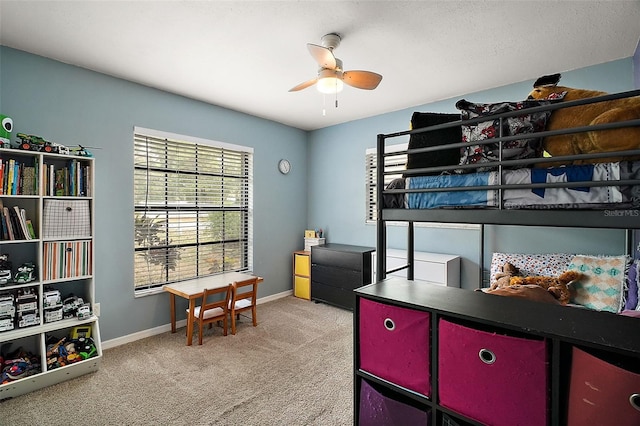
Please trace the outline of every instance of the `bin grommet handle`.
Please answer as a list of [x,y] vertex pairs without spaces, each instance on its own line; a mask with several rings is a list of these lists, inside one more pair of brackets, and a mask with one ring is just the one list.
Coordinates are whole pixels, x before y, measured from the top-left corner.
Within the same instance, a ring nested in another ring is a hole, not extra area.
[[480,350],[478,354],[481,361],[486,364],[493,364],[496,360],[496,355],[491,351],[487,349],[484,348]]
[[395,322],[391,319],[389,318],[385,318],[383,324],[384,322],[384,327],[389,331],[393,331],[395,328]]
[[637,410],[640,411],[640,394],[638,393],[633,393],[635,394],[631,394],[629,398],[629,401],[632,407]]

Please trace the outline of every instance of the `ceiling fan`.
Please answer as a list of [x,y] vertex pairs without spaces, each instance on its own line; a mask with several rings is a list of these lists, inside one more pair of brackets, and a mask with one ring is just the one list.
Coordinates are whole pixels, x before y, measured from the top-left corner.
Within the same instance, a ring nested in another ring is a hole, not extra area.
[[381,75],[374,72],[359,70],[344,71],[342,61],[334,56],[333,50],[339,46],[341,39],[340,35],[335,33],[331,33],[323,36],[321,40],[323,45],[308,43],[306,44],[311,55],[319,65],[317,77],[297,85],[289,90],[289,92],[299,91],[316,84],[319,91],[323,93],[336,93],[342,90],[344,82],[348,85],[359,89],[372,90],[376,88],[382,79]]

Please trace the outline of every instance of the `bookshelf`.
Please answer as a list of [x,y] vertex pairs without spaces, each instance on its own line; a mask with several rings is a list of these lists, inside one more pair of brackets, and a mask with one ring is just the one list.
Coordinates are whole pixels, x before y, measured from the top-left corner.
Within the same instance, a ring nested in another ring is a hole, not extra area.
[[0,153],[0,353],[4,358],[16,360],[10,371],[0,372],[0,400],[16,396],[98,370],[102,357],[98,318],[95,314],[94,254],[94,213],[93,188],[94,158],[3,148]]

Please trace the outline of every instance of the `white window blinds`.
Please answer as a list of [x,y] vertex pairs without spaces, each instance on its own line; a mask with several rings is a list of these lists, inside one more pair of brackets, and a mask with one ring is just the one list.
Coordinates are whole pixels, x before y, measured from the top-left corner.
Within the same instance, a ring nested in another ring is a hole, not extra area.
[[251,270],[252,198],[252,151],[247,148],[136,128],[134,135],[134,166],[135,292],[146,291],[167,283],[228,271]]
[[[377,186],[376,159],[376,148],[366,149],[365,167],[366,187],[366,222],[377,221],[377,199],[376,190]],[[406,170],[407,158],[406,152],[401,152],[407,150],[408,144],[403,144],[391,145],[386,147],[386,153],[397,153],[393,155],[386,156],[384,162],[386,171],[390,171],[394,172],[393,174],[385,175],[384,181],[385,187],[394,179],[401,178],[404,170]]]

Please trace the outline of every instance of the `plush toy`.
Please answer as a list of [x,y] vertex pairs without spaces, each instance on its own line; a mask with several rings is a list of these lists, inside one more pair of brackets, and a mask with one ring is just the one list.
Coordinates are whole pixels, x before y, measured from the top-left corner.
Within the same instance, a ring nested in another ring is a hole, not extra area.
[[488,291],[492,291],[501,288],[507,287],[510,285],[510,281],[512,277],[520,276],[521,275],[520,271],[517,267],[507,261],[502,267],[502,272],[496,273],[495,278],[496,279],[490,286]]
[[557,277],[541,276],[533,276],[523,277],[517,267],[507,261],[502,268],[502,272],[497,273],[495,277],[496,279],[489,288],[483,291],[490,294],[523,298],[538,301],[566,305],[569,301],[571,297],[570,285],[581,278],[584,275],[576,271],[566,271]]
[[562,305],[566,305],[569,301],[571,297],[571,292],[568,286],[582,278],[583,274],[576,271],[566,271],[557,277],[539,276],[517,277],[510,277],[510,286],[519,285],[536,285],[544,289],[554,296]]
[[[640,148],[640,126],[570,134],[546,137],[543,143],[544,149],[552,156],[558,156],[591,153],[631,150]],[[557,109],[552,112],[547,125],[547,130],[553,130],[631,120],[640,118],[640,96],[573,107]],[[559,86],[560,74],[540,77],[534,84],[534,90],[529,94],[529,98],[536,99],[552,99],[562,97],[564,101],[568,101],[605,95],[605,92]],[[622,157],[612,157],[580,161],[573,161],[577,164],[591,162],[607,162],[620,161]]]
[[0,114],[0,148],[10,148],[10,139],[11,133],[13,129],[13,122],[11,118],[7,116]]

